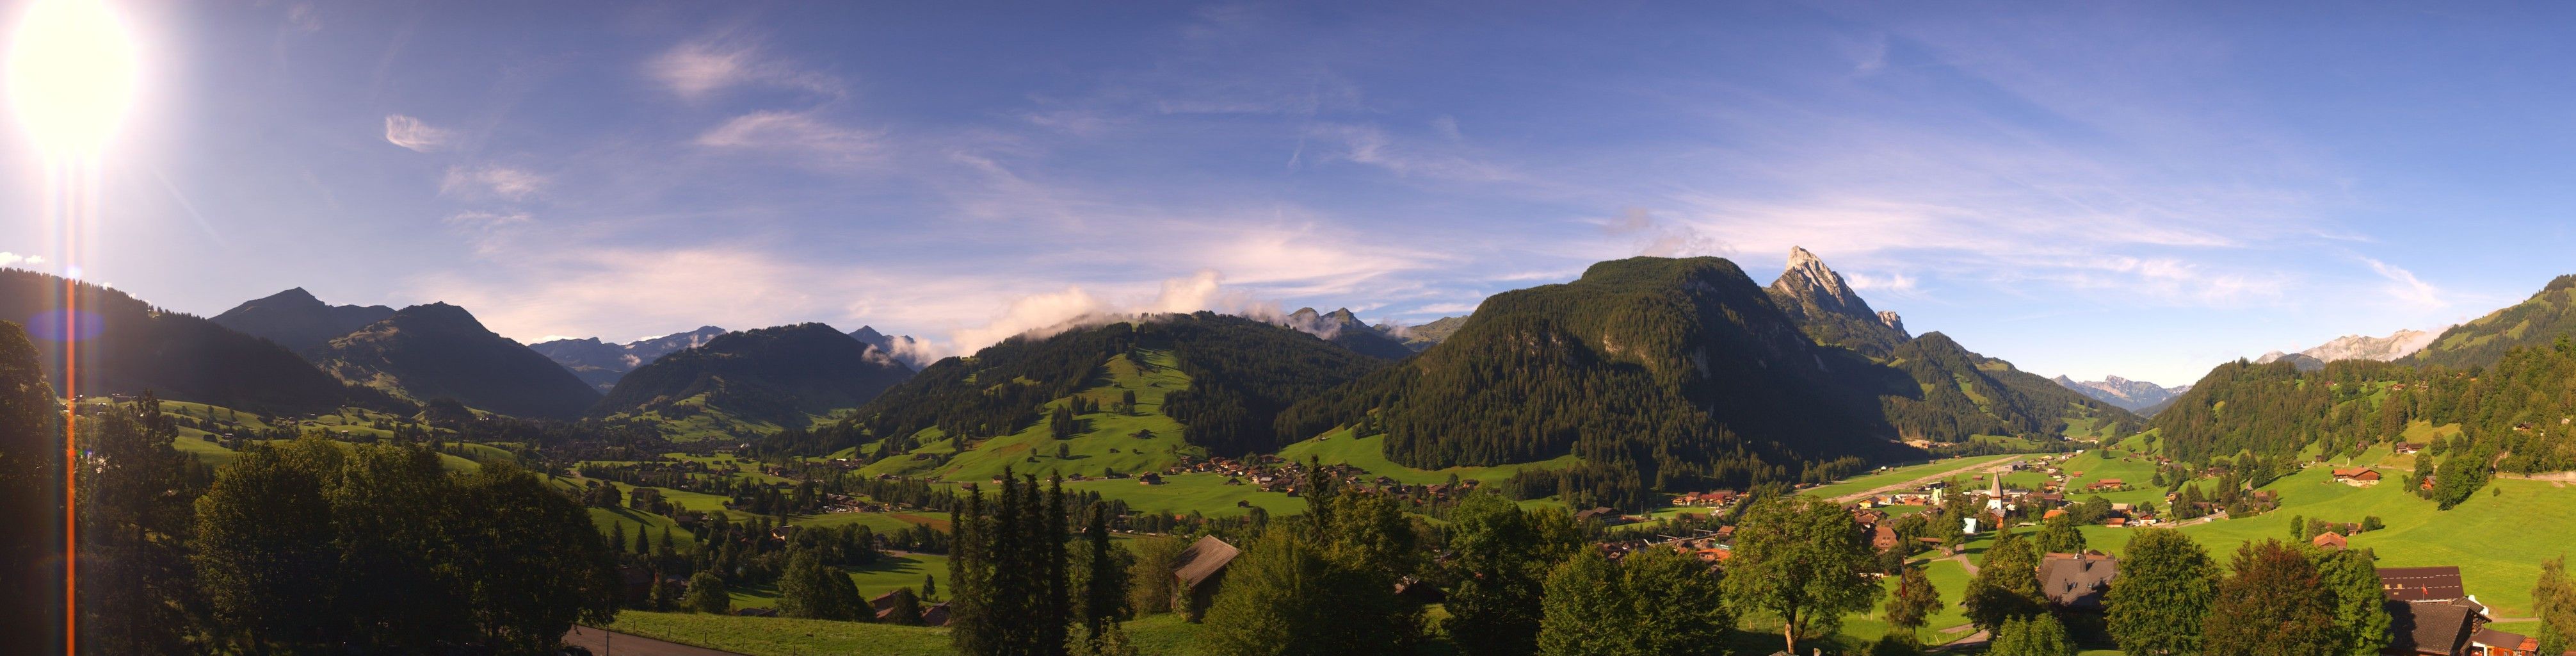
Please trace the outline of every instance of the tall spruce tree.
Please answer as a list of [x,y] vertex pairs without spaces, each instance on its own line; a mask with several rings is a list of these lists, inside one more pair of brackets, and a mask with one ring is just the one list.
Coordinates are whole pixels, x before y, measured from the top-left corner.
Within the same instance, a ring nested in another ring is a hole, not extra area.
[[1120,567],[1108,527],[1108,506],[1097,502],[1090,506],[1085,533],[1087,564],[1083,585],[1082,624],[1092,636],[1104,635],[1107,625],[1126,619],[1125,607],[1127,583],[1126,570]]

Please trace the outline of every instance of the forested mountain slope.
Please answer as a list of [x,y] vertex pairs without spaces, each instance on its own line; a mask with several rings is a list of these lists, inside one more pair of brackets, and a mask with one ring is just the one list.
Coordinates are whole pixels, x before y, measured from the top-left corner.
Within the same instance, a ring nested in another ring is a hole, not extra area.
[[564,419],[576,417],[600,397],[598,392],[553,361],[523,345],[488,330],[465,309],[442,303],[410,306],[381,321],[333,340],[318,355],[326,370],[348,382],[369,386],[419,403],[449,397],[469,406],[513,416]]
[[861,406],[912,375],[911,369],[889,355],[825,324],[810,323],[721,334],[700,345],[661,356],[627,373],[591,411],[594,416],[648,412],[660,413],[670,418],[699,413],[719,413],[735,418],[787,427],[807,427],[808,417]]
[[[1385,433],[1389,458],[1408,466],[1426,468],[1536,461],[1571,454],[1663,489],[1742,485],[1759,480],[1803,480],[1850,471],[1868,459],[1920,456],[1895,440],[1911,437],[1951,443],[1985,432],[2053,438],[2070,413],[2134,423],[2127,413],[1966,350],[1938,333],[1900,343],[1885,323],[1866,342],[1887,345],[1892,367],[1847,348],[1817,344],[1816,332],[1783,309],[1780,291],[1758,287],[1731,262],[1717,258],[1640,258],[1597,263],[1576,281],[1497,294],[1486,301],[1454,335],[1411,360],[1300,404],[1280,418],[1280,433],[1310,435],[1348,425],[1365,435]],[[1855,317],[1867,307],[1845,289],[1834,302],[1800,310],[1807,316]],[[1782,285],[1791,292],[1814,291],[1803,283]]]
[[2551,281],[2540,291],[2524,301],[2446,330],[2429,345],[2398,362],[2413,365],[2434,365],[2458,368],[2496,363],[2509,351],[2518,348],[2548,346],[2558,339],[2576,332],[2576,275],[2562,275]]
[[853,445],[857,439],[910,438],[925,431],[971,440],[1013,434],[1043,420],[1042,409],[1099,383],[1106,364],[1114,359],[1144,362],[1140,350],[1167,352],[1174,368],[1187,377],[1187,389],[1166,392],[1156,411],[1182,423],[1187,442],[1224,456],[1273,450],[1297,437],[1274,434],[1272,418],[1291,403],[1385,366],[1386,360],[1361,355],[1302,332],[1245,318],[1203,312],[1189,315],[1156,315],[1127,322],[1074,329],[1048,337],[1015,336],[969,356],[940,360],[859,410],[853,428],[860,433],[806,449],[826,451]]
[[2194,462],[2246,453],[2286,459],[2315,444],[2325,453],[2358,453],[2374,445],[2403,441],[2412,425],[2457,426],[2468,444],[2489,454],[2495,469],[2512,472],[2576,470],[2576,356],[2576,348],[2563,336],[2548,346],[2508,350],[2491,366],[2463,370],[2444,367],[2415,367],[2358,360],[2329,363],[2319,371],[2303,372],[2288,363],[2255,364],[2241,361],[2219,366],[2153,420],[2166,456]]
[[[404,405],[372,390],[345,385],[289,350],[268,340],[234,331],[207,319],[157,308],[115,289],[79,282],[73,288],[82,319],[75,328],[81,369],[78,381],[82,395],[154,391],[163,398],[186,399],[263,412],[314,412],[349,405],[391,409]],[[63,314],[64,278],[18,269],[0,269],[0,316],[25,321],[53,385],[62,387]]]

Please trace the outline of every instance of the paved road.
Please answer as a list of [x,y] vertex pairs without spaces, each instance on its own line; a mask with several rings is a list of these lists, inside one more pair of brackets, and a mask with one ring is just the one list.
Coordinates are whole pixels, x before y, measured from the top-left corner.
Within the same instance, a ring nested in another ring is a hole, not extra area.
[[578,625],[563,637],[566,644],[590,649],[595,656],[743,656],[738,653],[672,643],[628,634],[612,632],[597,628]]
[[1945,479],[1983,467],[1989,473],[1997,473],[2009,471],[2012,464],[2021,461],[2018,459],[2008,459],[1994,463],[1968,465],[1940,473],[1921,477],[1913,480],[1837,497],[1832,500],[1838,503],[1847,503],[1889,492],[1914,489],[1924,484]]

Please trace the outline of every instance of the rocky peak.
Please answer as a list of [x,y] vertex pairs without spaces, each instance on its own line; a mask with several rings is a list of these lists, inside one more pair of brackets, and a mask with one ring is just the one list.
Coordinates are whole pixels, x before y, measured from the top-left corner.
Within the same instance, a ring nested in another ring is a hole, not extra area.
[[1881,316],[1871,310],[1840,275],[1828,266],[1817,256],[1801,247],[1793,247],[1789,255],[1787,267],[1771,286],[1772,291],[1788,297],[1798,299],[1820,310],[1888,323],[1890,317]]
[[1895,311],[1880,311],[1877,315],[1880,322],[1890,329],[1902,335],[1910,335],[1904,327],[1901,317]]

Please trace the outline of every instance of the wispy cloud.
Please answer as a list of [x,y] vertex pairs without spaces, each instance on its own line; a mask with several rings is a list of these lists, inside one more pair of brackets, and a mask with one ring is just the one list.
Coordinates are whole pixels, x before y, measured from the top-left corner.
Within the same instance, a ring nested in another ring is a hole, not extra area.
[[451,166],[442,178],[440,188],[442,194],[463,198],[494,198],[510,200],[524,200],[540,192],[549,183],[545,177],[528,171],[494,164],[473,166]]
[[431,152],[448,146],[455,135],[449,130],[433,127],[414,117],[398,114],[385,117],[385,139],[391,144],[418,152]]
[[853,163],[876,158],[885,148],[882,132],[845,127],[830,123],[809,112],[761,111],[734,117],[698,135],[693,141],[700,146],[719,149],[787,154],[835,164]]
[[1710,255],[1732,255],[1732,249],[1724,242],[1709,236],[1694,226],[1665,220],[1642,208],[1630,208],[1622,211],[1619,216],[1602,224],[1603,232],[1613,237],[1632,240],[1635,244],[1634,255],[1661,257],[1686,257]]
[[2420,309],[2441,309],[2450,305],[2439,288],[2421,280],[2411,271],[2376,259],[2364,257],[2359,258],[2389,283],[2383,288],[2391,298],[2401,303]]
[[739,39],[706,39],[683,43],[653,58],[645,67],[649,76],[683,99],[697,100],[731,88],[749,86],[792,89],[837,97],[845,94],[844,84],[835,76],[804,68],[788,60],[767,55],[756,44]]
[[10,252],[0,251],[0,267],[16,266],[22,264],[31,265],[42,265],[47,259],[39,255],[21,255]]

